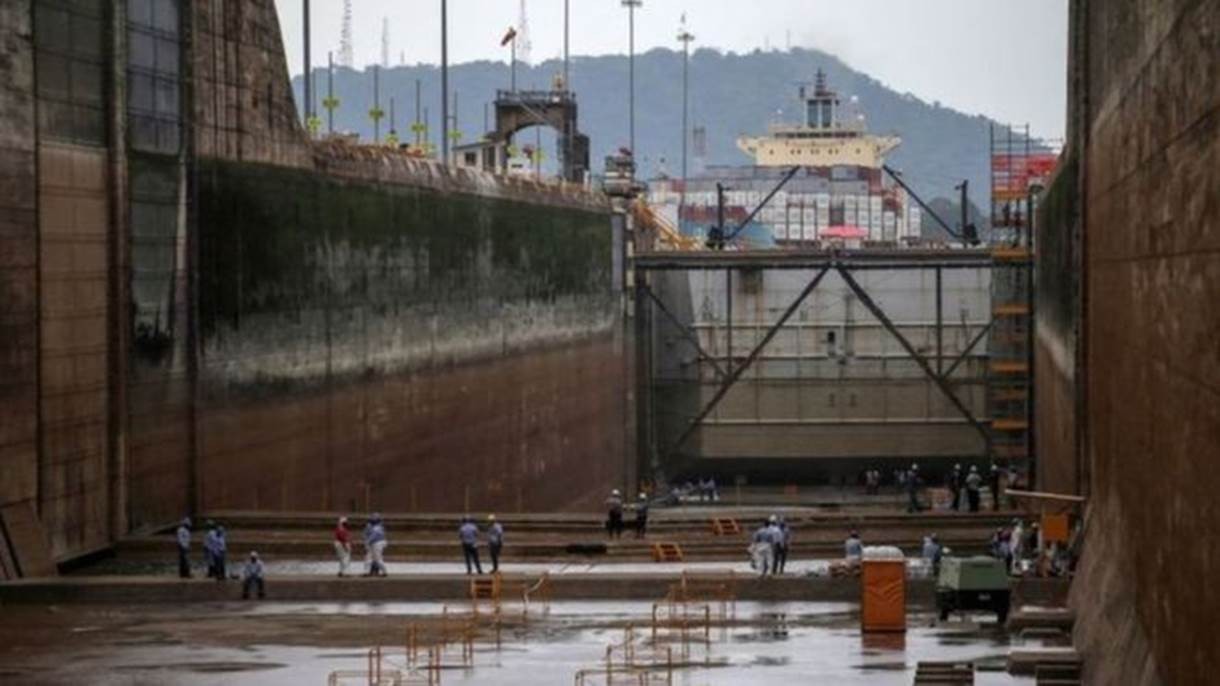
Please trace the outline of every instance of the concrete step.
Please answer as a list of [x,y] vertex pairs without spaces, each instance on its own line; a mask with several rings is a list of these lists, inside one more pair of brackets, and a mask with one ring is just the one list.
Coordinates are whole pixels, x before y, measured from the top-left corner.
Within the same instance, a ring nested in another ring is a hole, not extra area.
[[1060,648],[1014,649],[1010,651],[1007,662],[1009,674],[1018,675],[1035,675],[1039,666],[1071,667],[1078,669],[1082,666],[1082,660],[1073,647]]
[[[58,577],[0,583],[0,603],[31,603],[38,604],[79,603],[122,604],[238,601],[241,582],[200,579],[181,580],[173,577]],[[312,602],[469,602],[471,577],[463,574],[420,574],[373,578],[320,576],[268,576],[267,597],[273,601]],[[661,600],[681,577],[681,573],[623,574],[591,573],[550,575],[550,591],[552,599]],[[860,592],[857,578],[764,577],[702,573],[700,579],[732,581],[739,600],[833,601],[858,602]],[[931,610],[934,600],[934,588],[929,580],[907,580],[907,603],[910,608]],[[505,582],[534,583],[539,577],[505,573]]]
[[[510,561],[537,561],[587,558],[617,560],[651,560],[653,539],[633,540],[629,542],[579,541],[543,541],[505,544],[502,554],[503,559]],[[330,540],[323,539],[250,538],[237,534],[228,537],[228,546],[231,554],[252,550],[282,558],[303,559],[330,559],[334,555]],[[385,557],[394,561],[417,560],[446,560],[461,555],[457,540],[404,540],[392,538]],[[747,540],[730,538],[701,541],[669,540],[680,546],[686,559],[743,559],[746,554]],[[170,537],[156,536],[125,539],[115,546],[116,553],[123,559],[145,559],[173,554],[174,544]],[[795,542],[790,555],[795,557],[832,559],[842,557],[842,543],[837,541],[823,542]],[[982,553],[986,545],[980,541],[968,542],[941,539],[956,553]],[[911,557],[917,557],[921,550],[922,541],[908,540],[886,540],[887,544],[896,545]],[[363,555],[362,544],[354,543],[353,554]],[[200,543],[196,542],[195,551],[201,550]]]
[[1021,605],[1011,612],[1008,617],[1008,629],[1015,631],[1034,628],[1043,629],[1056,629],[1069,634],[1074,627],[1075,613],[1068,608]]
[[[911,527],[933,531],[961,526],[993,529],[1011,521],[1013,512],[962,512],[928,511],[911,514],[900,512],[862,513],[820,512],[804,508],[753,511],[733,508],[709,508],[704,512],[694,512],[686,508],[671,510],[656,507],[650,512],[649,529],[660,531],[684,531],[713,533],[713,518],[735,518],[744,530],[750,531],[769,515],[777,512],[785,517],[794,531],[829,529],[838,532],[853,528],[882,529],[893,527]],[[253,512],[220,510],[206,513],[194,521],[199,528],[206,519],[213,519],[232,529],[251,528],[284,530],[297,529],[332,530],[340,513]],[[582,531],[604,534],[605,513],[506,514],[496,513],[498,520],[510,531],[566,533]],[[393,531],[455,531],[462,515],[458,513],[405,514],[383,513],[387,528]],[[362,515],[349,515],[354,529],[364,524]],[[169,532],[176,528],[176,523],[167,523],[159,530]]]

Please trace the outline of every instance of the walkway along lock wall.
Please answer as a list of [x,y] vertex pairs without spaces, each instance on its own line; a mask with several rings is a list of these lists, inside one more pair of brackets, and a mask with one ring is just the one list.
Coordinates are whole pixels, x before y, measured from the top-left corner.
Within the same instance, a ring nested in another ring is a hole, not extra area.
[[209,509],[545,510],[572,507],[633,480],[622,299],[621,242],[605,198],[583,190],[442,167],[389,148],[310,140],[297,120],[274,5],[270,0],[133,3],[36,2],[0,4],[1,95],[0,155],[0,373],[0,508],[25,503],[35,509],[57,560],[105,546],[125,533]]

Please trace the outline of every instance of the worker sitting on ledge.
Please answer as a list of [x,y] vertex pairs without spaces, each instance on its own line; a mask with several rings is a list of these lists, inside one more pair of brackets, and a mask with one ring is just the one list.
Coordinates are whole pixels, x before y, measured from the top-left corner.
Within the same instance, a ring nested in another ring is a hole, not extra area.
[[265,585],[264,580],[265,568],[263,563],[256,552],[252,551],[244,567],[243,574],[243,584],[242,599],[245,600],[249,599],[250,591],[253,586],[257,589],[257,595],[259,599],[265,599]]
[[844,544],[845,560],[850,567],[857,567],[861,564],[863,552],[863,546],[862,541],[858,532],[853,529],[850,533]]

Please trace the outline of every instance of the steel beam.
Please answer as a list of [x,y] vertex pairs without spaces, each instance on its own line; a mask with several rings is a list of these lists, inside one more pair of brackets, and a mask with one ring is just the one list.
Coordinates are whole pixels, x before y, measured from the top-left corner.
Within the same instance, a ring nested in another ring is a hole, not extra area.
[[691,422],[667,452],[667,456],[676,452],[711,413],[744,372],[755,360],[809,295],[817,286],[829,271],[829,267],[822,269],[806,286],[784,312],[777,322],[771,326],[764,337],[752,350],[750,354],[741,364],[734,367],[728,377],[707,404]]
[[992,327],[994,323],[993,319],[983,327],[954,361],[947,370],[942,373],[941,377],[946,380],[950,377],[960,364],[968,357],[970,353],[977,345]]
[[936,346],[937,344],[936,368],[938,375],[943,375],[943,288],[942,269],[938,267],[935,271],[936,308]]
[[971,411],[959,399],[945,380],[937,374],[927,361],[901,333],[885,313],[866,291],[858,283],[847,268],[836,267],[843,280],[866,307],[898,341],[901,345],[954,406],[969,422],[984,440],[986,446],[990,447],[990,435],[986,427],[976,419]]
[[777,250],[675,251],[638,253],[631,259],[635,269],[652,271],[675,270],[774,269],[818,269],[841,266],[855,270],[988,269],[1021,268],[1032,264],[1028,258],[996,261],[990,251],[977,249],[933,250],[904,249],[869,251],[808,250]]
[[701,359],[706,360],[712,365],[718,376],[723,379],[727,376],[727,372],[722,368],[715,358],[704,350],[695,334],[674,315],[663,302],[646,284],[641,284],[642,291],[656,304],[658,308],[674,325],[688,342],[692,344]]

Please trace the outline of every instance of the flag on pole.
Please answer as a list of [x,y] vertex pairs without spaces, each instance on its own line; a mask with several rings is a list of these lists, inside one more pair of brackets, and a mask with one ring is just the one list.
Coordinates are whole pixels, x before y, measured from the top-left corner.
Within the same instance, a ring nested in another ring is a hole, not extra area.
[[517,31],[514,27],[510,27],[502,39],[500,43],[501,47],[508,45],[512,41],[514,40],[517,35]]

